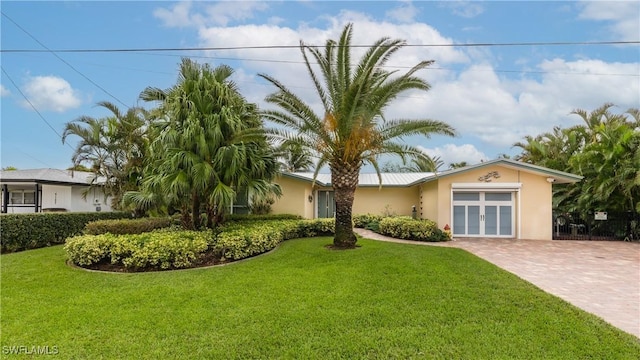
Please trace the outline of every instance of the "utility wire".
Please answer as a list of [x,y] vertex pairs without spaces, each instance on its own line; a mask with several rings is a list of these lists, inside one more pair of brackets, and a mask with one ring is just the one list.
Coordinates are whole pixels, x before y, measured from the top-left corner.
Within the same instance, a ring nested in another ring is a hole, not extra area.
[[[260,45],[258,46],[216,47],[194,47],[172,48],[129,48],[97,49],[63,49],[47,50],[47,51],[59,53],[83,53],[126,52],[154,52],[177,51],[210,51],[233,50],[279,49],[298,49],[301,45]],[[404,44],[403,47],[496,47],[519,46],[584,46],[607,45],[636,45],[640,44],[640,40],[636,41],[596,41],[574,42],[521,42],[499,43],[463,43],[441,44]],[[46,52],[45,50],[33,49],[0,49],[0,52],[9,53],[42,52]],[[370,48],[372,45],[350,45],[351,48]],[[305,45],[305,47],[318,47],[317,45]],[[341,46],[336,44],[337,47]]]
[[[25,100],[38,115],[53,132],[62,140],[62,135],[50,124],[35,106],[29,99],[22,91],[7,72],[6,72],[4,68],[0,66],[1,70],[9,80],[22,96]],[[65,143],[68,147],[75,151],[75,150],[69,143]]]
[[114,99],[128,109],[130,107],[105,89],[88,77],[78,70],[68,62],[56,54],[56,50],[51,50],[21,26],[3,12],[0,13],[17,27],[30,37],[45,49],[38,52],[49,52],[72,69],[74,71],[80,75],[92,84],[97,87],[101,90],[106,94]]

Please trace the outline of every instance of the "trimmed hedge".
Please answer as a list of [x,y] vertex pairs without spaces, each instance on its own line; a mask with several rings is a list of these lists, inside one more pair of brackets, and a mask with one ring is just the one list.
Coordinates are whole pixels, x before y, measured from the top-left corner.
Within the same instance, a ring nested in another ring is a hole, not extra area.
[[109,220],[100,220],[87,223],[83,232],[88,235],[96,235],[108,233],[115,234],[139,234],[152,231],[158,229],[166,228],[172,225],[173,219],[169,217],[158,217],[154,218],[125,219]]
[[230,214],[226,216],[226,221],[253,221],[276,220],[298,220],[302,219],[300,216],[291,214],[263,214],[259,215],[255,214]]
[[88,212],[86,213],[43,213],[21,214],[4,214],[0,216],[1,247],[0,248],[2,253],[19,251],[44,247],[56,244],[62,244],[66,238],[81,234],[87,223],[98,220],[130,218],[131,214],[127,212]]
[[101,263],[124,266],[128,270],[135,271],[161,269],[175,269],[192,267],[208,256],[224,260],[237,260],[257,255],[273,249],[282,241],[294,238],[307,237],[330,234],[334,232],[335,224],[333,219],[318,219],[316,220],[286,220],[245,222],[228,224],[221,228],[222,232],[216,234],[211,230],[197,232],[191,231],[163,229],[141,234],[125,235],[107,234],[78,236],[68,239],[65,247],[68,257],[74,264],[86,267]]
[[77,265],[86,266],[108,261],[112,264],[120,264],[129,269],[143,269],[152,268],[167,269],[188,267],[194,264],[209,247],[212,242],[213,232],[177,231],[156,231],[141,234],[119,235],[108,233],[97,235],[83,235],[68,239],[64,247],[70,260]]
[[428,242],[451,241],[450,234],[439,229],[436,223],[430,220],[417,220],[410,217],[387,217],[379,221],[379,234],[390,236],[395,238]]

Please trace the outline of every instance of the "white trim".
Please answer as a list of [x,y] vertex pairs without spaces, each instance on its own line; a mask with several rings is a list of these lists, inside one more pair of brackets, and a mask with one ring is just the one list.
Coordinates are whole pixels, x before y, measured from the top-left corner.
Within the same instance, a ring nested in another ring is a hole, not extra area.
[[450,188],[457,190],[483,191],[491,190],[500,191],[518,191],[522,187],[522,183],[452,183]]

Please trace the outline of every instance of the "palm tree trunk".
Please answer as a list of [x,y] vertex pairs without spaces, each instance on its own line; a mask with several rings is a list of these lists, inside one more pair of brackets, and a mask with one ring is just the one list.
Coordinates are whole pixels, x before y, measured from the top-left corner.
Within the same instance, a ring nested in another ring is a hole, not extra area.
[[343,165],[331,166],[332,179],[332,183],[335,193],[336,208],[335,221],[335,234],[333,246],[337,248],[344,249],[354,248],[356,244],[357,239],[353,231],[352,216],[352,210],[355,191],[358,183],[359,167],[350,166],[348,163]]
[[199,196],[197,193],[193,193],[192,204],[192,213],[193,229],[195,230],[199,230],[200,228],[201,221],[200,216],[200,208],[201,204]]

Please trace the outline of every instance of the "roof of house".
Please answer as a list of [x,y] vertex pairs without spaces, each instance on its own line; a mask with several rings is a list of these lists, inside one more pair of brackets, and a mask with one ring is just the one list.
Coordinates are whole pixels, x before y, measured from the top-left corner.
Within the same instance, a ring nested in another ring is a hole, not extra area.
[[37,183],[74,184],[79,184],[86,185],[90,184],[95,175],[90,172],[64,170],[48,168],[42,168],[40,169],[14,170],[0,171],[0,182],[5,183],[19,182],[22,183],[28,182]]
[[[380,173],[381,182],[376,173],[363,173],[359,174],[359,186],[365,187],[370,186],[400,187],[407,186],[412,186],[421,183],[433,181],[435,179],[465,172],[472,170],[497,164],[511,169],[520,170],[545,176],[552,178],[554,183],[558,184],[571,183],[581,181],[584,177],[573,174],[543,167],[514,160],[502,158],[483,162],[461,168],[448,170],[437,173],[430,172],[414,173]],[[331,174],[319,173],[314,182],[320,186],[327,187],[331,187]],[[283,174],[286,176],[308,181],[313,181],[313,172],[296,172]]]
[[[369,186],[380,186],[380,178],[382,181],[382,186],[388,187],[399,186],[409,186],[419,182],[426,177],[435,175],[432,173],[381,173],[379,178],[376,173],[361,173],[359,176],[359,181],[358,186],[366,187]],[[314,182],[319,185],[328,187],[331,186],[331,174],[319,173]],[[284,175],[304,180],[313,181],[313,172],[298,172],[294,173],[289,173]]]

